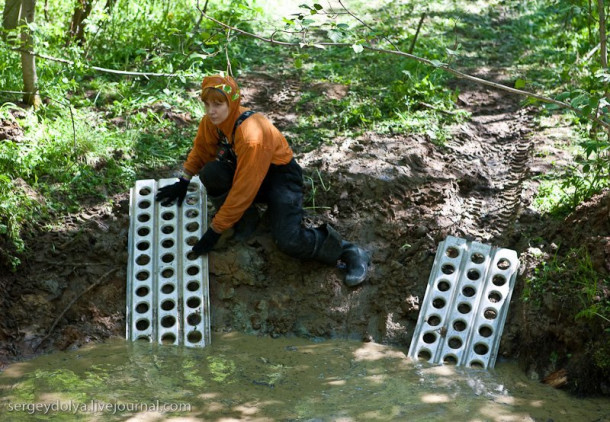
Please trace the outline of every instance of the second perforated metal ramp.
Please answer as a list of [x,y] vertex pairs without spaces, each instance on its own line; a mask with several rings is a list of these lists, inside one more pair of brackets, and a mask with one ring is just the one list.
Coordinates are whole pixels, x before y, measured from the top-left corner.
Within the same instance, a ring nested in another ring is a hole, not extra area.
[[409,351],[411,358],[438,364],[442,363],[481,368],[490,368],[494,366],[501,336],[506,318],[519,264],[516,252],[512,250],[499,248],[450,236],[439,245]]

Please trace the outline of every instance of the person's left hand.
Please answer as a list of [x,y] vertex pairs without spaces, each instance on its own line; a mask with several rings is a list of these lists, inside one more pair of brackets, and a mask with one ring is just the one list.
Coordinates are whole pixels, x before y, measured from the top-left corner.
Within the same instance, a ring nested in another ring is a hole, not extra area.
[[201,238],[193,247],[192,250],[197,256],[209,253],[213,248],[218,241],[222,234],[216,232],[210,227]]

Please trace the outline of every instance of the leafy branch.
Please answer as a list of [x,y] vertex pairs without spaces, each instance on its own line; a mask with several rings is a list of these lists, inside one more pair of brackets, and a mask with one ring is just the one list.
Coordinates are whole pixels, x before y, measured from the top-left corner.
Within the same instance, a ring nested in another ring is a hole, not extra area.
[[431,60],[409,53],[397,49],[393,50],[385,49],[362,43],[357,44],[341,42],[318,42],[314,43],[304,42],[296,42],[282,41],[275,38],[276,30],[269,38],[249,32],[223,22],[201,11],[203,17],[226,29],[238,34],[256,39],[274,45],[283,47],[314,48],[338,47],[343,48],[353,48],[356,53],[366,50],[384,54],[396,55],[420,62],[426,65],[443,70],[459,78],[468,80],[476,83],[505,91],[514,94],[529,97],[548,104],[552,104],[561,108],[568,109],[574,112],[578,115],[591,120],[610,131],[610,123],[593,114],[587,113],[576,106],[565,102],[542,95],[504,85],[467,74],[451,67],[447,64],[436,60]]

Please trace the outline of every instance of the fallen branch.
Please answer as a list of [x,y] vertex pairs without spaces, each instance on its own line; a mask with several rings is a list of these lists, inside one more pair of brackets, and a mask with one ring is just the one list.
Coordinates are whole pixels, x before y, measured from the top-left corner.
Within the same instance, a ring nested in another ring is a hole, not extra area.
[[[397,55],[408,58],[445,71],[463,79],[469,80],[475,83],[488,86],[522,96],[530,97],[545,103],[554,104],[562,108],[568,109],[573,111],[579,115],[591,120],[610,130],[610,123],[594,116],[584,114],[577,108],[567,103],[534,93],[514,88],[469,75],[454,69],[443,63],[440,63],[401,51],[383,49],[364,44],[360,44],[363,49],[380,53]],[[234,31],[239,34],[260,40],[274,45],[303,48],[319,46],[328,47],[339,47],[352,48],[352,44],[348,43],[323,42],[310,44],[279,41],[272,38],[266,38],[262,36],[248,32],[222,22],[204,13],[202,13],[205,18],[227,29]]]
[[96,282],[92,284],[70,302],[62,312],[56,319],[50,328],[47,334],[33,349],[35,351],[48,339],[59,322],[63,317],[68,310],[73,306],[76,301],[99,285],[106,277],[118,269],[112,269],[101,276]]
[[[151,73],[143,72],[127,71],[105,68],[100,67],[96,66],[87,66],[91,69],[107,73],[130,76],[155,77],[178,77],[182,76],[187,77],[193,77],[198,76],[191,74],[160,73]],[[41,59],[53,61],[66,64],[73,66],[76,62],[69,60],[50,56],[39,53],[33,52],[27,52],[30,54]],[[13,49],[11,50],[21,52],[21,49]]]

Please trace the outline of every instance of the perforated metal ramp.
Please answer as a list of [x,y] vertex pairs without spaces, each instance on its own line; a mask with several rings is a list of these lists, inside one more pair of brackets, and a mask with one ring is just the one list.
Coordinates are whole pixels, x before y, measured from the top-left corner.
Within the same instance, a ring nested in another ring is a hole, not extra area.
[[203,347],[210,343],[209,281],[207,256],[197,257],[190,250],[206,229],[207,219],[206,194],[197,176],[191,183],[183,205],[162,206],[154,198],[159,188],[176,182],[175,178],[170,179],[137,181],[130,193],[130,226],[128,246],[129,256],[127,274],[127,308],[126,337],[130,340],[144,340],[166,344],[184,345],[190,347]]
[[441,363],[480,368],[492,368],[495,364],[498,349],[519,265],[516,251],[491,246],[454,237],[449,236],[439,245],[409,351],[409,357],[437,364]]

